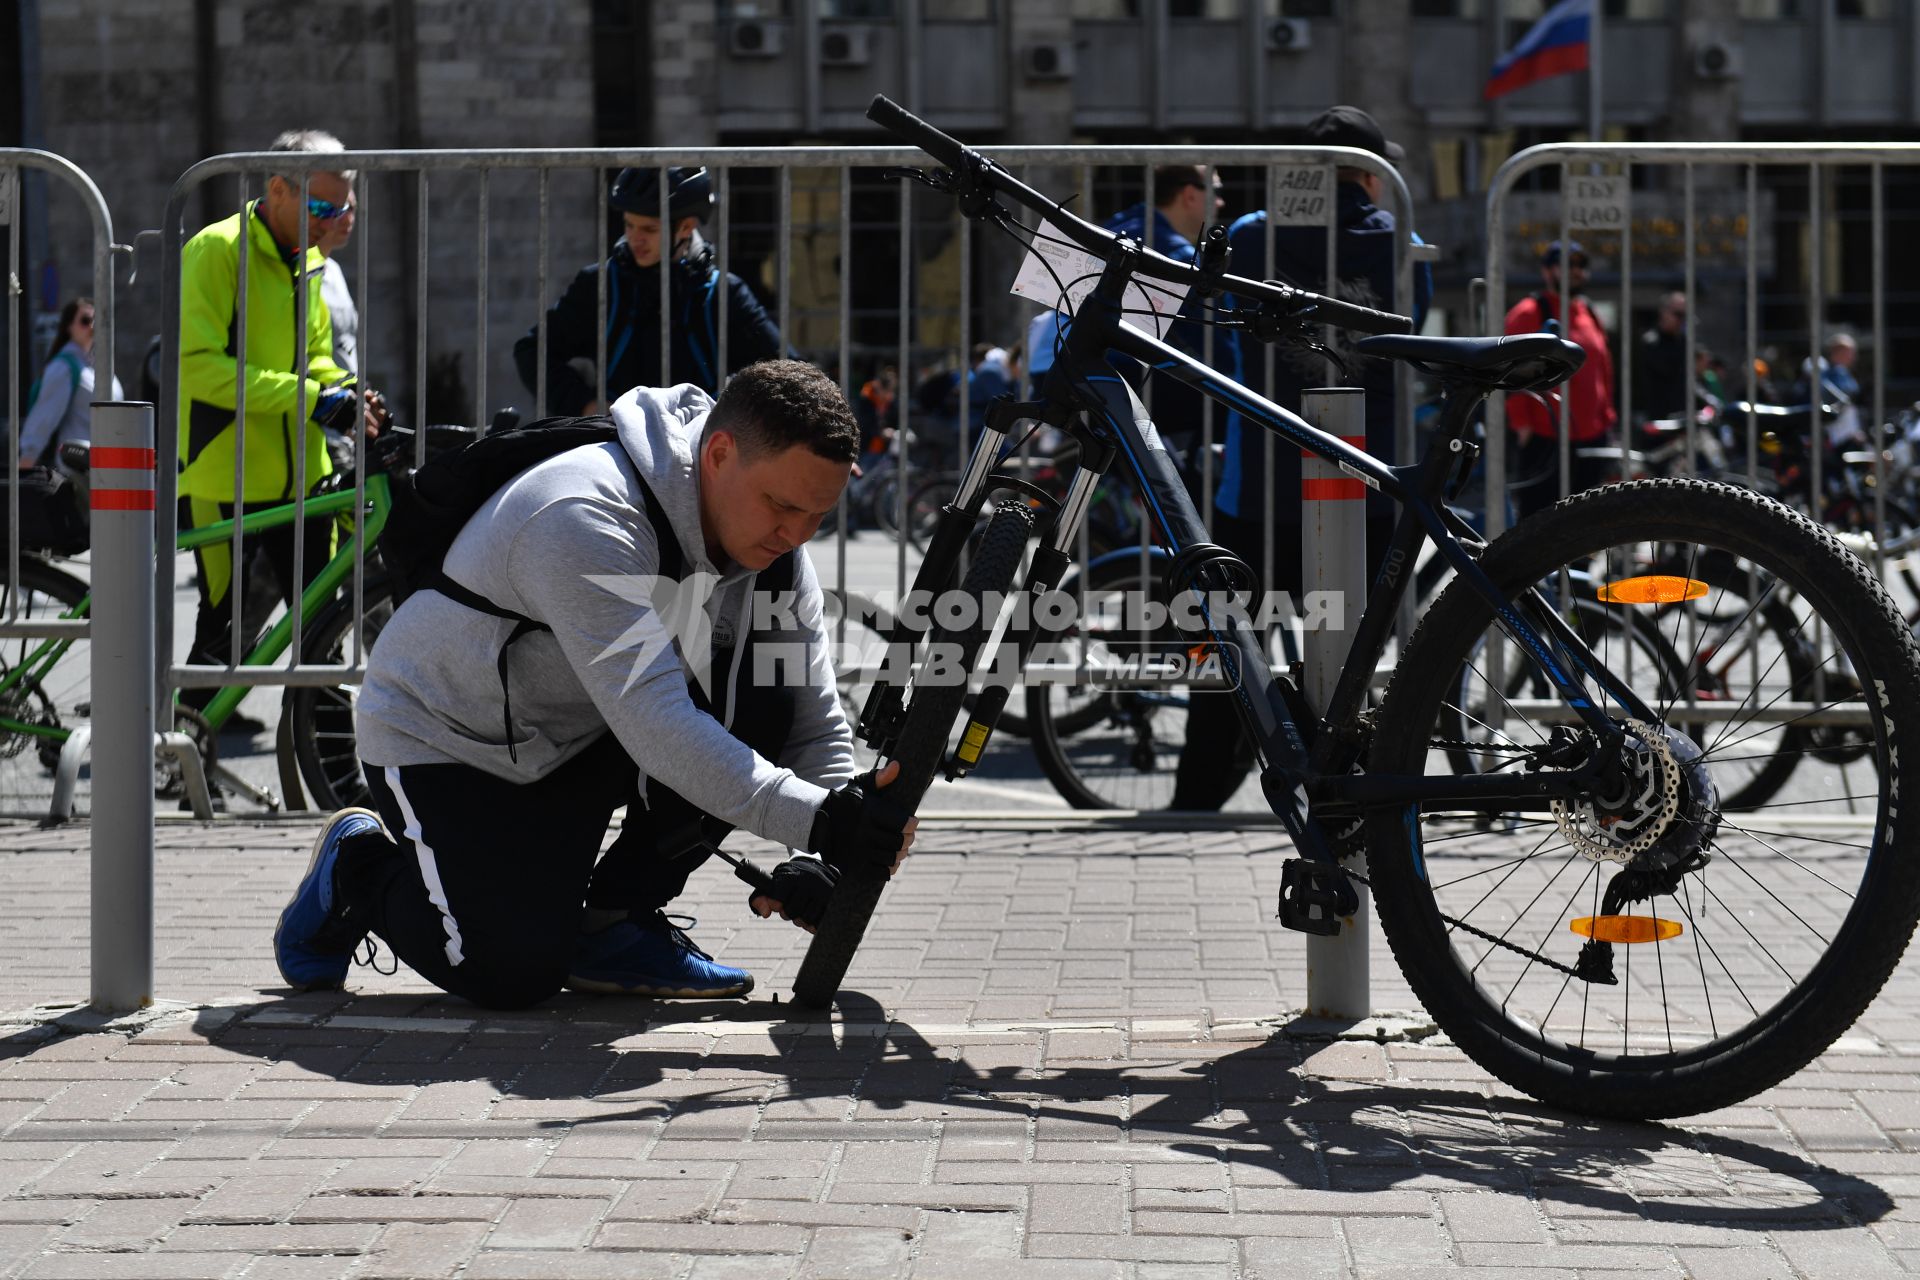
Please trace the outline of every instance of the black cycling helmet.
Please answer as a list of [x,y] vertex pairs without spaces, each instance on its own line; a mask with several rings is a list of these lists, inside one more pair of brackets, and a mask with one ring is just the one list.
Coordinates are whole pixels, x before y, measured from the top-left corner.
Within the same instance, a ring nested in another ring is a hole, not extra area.
[[[669,218],[675,223],[688,216],[694,216],[704,222],[715,203],[708,169],[667,168]],[[624,168],[616,177],[608,199],[613,208],[640,216],[658,218],[660,210],[660,170],[653,168]]]

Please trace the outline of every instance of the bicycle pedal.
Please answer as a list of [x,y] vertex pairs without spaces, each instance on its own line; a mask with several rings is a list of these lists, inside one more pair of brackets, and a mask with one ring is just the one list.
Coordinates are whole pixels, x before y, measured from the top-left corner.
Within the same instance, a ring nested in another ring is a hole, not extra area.
[[1358,895],[1342,868],[1298,857],[1284,862],[1278,916],[1285,928],[1318,936],[1336,936],[1340,931],[1342,918],[1353,915],[1359,908]]

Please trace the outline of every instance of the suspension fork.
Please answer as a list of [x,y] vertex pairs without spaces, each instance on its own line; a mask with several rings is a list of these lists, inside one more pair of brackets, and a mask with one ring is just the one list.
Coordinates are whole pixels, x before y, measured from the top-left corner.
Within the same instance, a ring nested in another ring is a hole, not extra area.
[[[1072,410],[1050,401],[1019,402],[1002,395],[989,403],[983,428],[971,454],[955,497],[943,508],[908,599],[899,602],[888,636],[888,652],[883,670],[910,673],[912,657],[929,629],[926,610],[911,607],[915,600],[929,602],[955,584],[960,559],[987,498],[993,489],[992,476],[1008,437],[1018,422],[1029,419],[1064,427]],[[875,683],[858,717],[857,736],[863,742],[888,756],[905,719],[904,705],[907,682],[883,679]]]
[[1118,453],[1113,443],[1094,439],[1087,433],[1076,433],[1082,460],[1048,532],[1034,556],[1014,611],[988,670],[999,675],[984,687],[947,770],[950,780],[968,776],[977,765],[1017,681],[1022,678],[1038,638],[1037,620],[1073,564],[1073,552],[1094,492]]

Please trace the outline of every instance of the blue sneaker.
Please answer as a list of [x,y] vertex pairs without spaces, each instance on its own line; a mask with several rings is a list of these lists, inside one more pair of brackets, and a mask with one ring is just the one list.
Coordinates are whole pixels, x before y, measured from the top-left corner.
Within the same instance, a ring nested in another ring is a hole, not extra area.
[[[580,992],[678,998],[722,998],[746,995],[754,985],[753,976],[745,970],[717,963],[662,912],[650,916],[626,920],[600,931],[581,934],[566,986]],[[676,917],[693,924],[691,917]]]
[[336,904],[334,878],[342,841],[358,834],[385,831],[378,814],[364,808],[351,808],[338,811],[316,839],[306,872],[280,917],[273,938],[278,969],[288,985],[298,990],[339,989],[343,984],[354,954],[367,931],[341,904]]

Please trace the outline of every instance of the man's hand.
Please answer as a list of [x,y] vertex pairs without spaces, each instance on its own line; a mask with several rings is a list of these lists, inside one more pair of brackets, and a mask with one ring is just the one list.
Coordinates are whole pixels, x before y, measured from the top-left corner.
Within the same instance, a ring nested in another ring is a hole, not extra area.
[[365,404],[364,427],[367,439],[372,440],[378,437],[380,431],[390,424],[392,417],[391,411],[383,395],[376,390],[368,389],[365,394]]
[[772,889],[770,893],[755,893],[750,898],[749,907],[763,919],[776,913],[810,933],[825,911],[839,874],[831,867],[816,858],[795,857],[777,867],[772,874]]
[[841,873],[855,866],[873,870],[885,869],[890,877],[907,855],[917,829],[917,818],[886,795],[884,790],[898,778],[899,765],[896,760],[877,773],[871,771],[856,778],[830,793],[818,812],[811,834],[810,849]]

